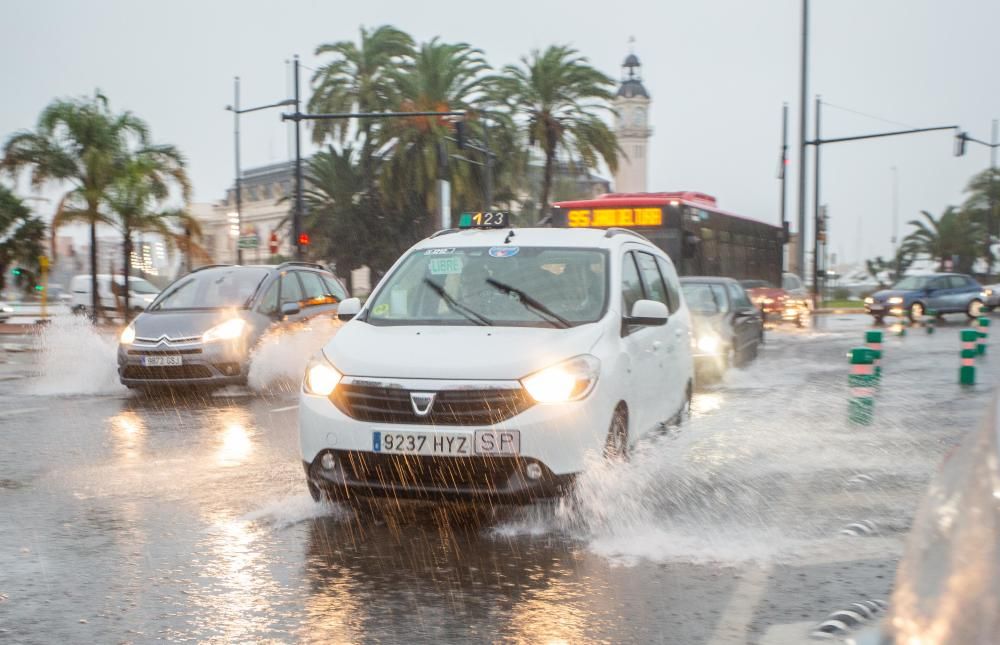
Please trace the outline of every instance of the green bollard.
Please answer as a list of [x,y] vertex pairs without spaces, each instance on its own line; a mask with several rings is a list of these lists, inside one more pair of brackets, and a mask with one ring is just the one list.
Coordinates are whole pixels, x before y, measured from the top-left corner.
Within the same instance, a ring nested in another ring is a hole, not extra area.
[[974,329],[966,329],[961,331],[961,340],[962,344],[961,355],[961,364],[959,378],[960,385],[975,385],[975,367],[976,345],[978,338],[978,332]]
[[927,334],[933,334],[935,330],[936,319],[937,315],[937,311],[933,309],[928,309],[925,316],[924,321],[925,328]]
[[978,318],[978,333],[979,337],[977,345],[977,354],[981,356],[985,355],[986,351],[988,336],[988,329],[990,325],[990,318],[983,316]]
[[865,336],[866,347],[876,352],[874,363],[874,374],[876,383],[880,382],[882,371],[881,367],[883,334],[881,330],[867,330]]
[[877,352],[867,347],[850,349],[849,358],[851,369],[848,379],[850,393],[849,406],[849,420],[853,423],[861,425],[870,425],[874,415],[874,388],[875,384],[874,367]]

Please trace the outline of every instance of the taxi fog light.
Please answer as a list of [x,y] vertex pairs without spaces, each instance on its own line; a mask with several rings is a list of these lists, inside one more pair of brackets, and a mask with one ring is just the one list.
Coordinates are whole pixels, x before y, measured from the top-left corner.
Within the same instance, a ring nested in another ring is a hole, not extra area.
[[129,345],[133,343],[136,337],[136,333],[134,325],[130,323],[122,332],[120,336],[120,340],[121,344],[125,345]]
[[236,339],[244,333],[246,326],[246,322],[241,318],[233,318],[211,328],[203,334],[202,338],[204,342],[210,342]]
[[600,364],[596,356],[582,355],[534,373],[521,379],[522,385],[537,403],[551,403],[564,402],[583,398],[590,392],[598,378]]
[[720,341],[719,337],[713,334],[709,334],[698,337],[697,341],[697,349],[704,353],[711,354],[717,353],[720,347]]
[[336,461],[331,453],[328,452],[323,454],[324,455],[321,457],[320,464],[324,470],[333,470],[336,465]]
[[307,367],[303,384],[303,389],[308,393],[321,396],[328,396],[333,392],[340,380],[342,375],[322,357],[314,358]]
[[526,466],[525,471],[528,478],[534,480],[540,479],[542,475],[542,469],[540,465],[536,463],[531,463]]

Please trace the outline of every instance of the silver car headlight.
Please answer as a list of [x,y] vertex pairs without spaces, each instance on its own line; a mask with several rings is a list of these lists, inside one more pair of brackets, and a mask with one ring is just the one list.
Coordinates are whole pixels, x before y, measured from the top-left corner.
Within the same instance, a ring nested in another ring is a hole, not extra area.
[[122,332],[120,336],[120,343],[124,345],[131,345],[134,341],[136,337],[136,333],[134,323],[130,323]]
[[581,355],[523,377],[520,381],[527,392],[539,403],[558,403],[582,399],[590,393],[597,381],[600,370],[600,360],[591,355]]
[[241,318],[232,318],[211,328],[203,334],[202,339],[205,342],[232,340],[240,337],[244,332],[247,325],[246,321]]

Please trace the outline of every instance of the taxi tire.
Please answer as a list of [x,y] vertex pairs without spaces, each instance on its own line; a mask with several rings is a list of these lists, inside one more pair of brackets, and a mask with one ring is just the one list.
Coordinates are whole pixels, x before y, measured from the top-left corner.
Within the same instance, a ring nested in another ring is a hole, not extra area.
[[619,403],[614,412],[612,417],[604,450],[605,459],[609,461],[617,461],[621,462],[628,461],[629,456],[628,451],[628,416],[627,409],[623,403]]

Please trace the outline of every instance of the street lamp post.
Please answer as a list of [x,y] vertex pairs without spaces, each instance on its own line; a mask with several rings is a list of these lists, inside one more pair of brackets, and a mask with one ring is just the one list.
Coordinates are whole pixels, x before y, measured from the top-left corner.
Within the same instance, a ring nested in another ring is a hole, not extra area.
[[226,110],[233,112],[234,122],[235,179],[235,193],[236,211],[235,224],[237,228],[236,243],[236,264],[242,264],[242,249],[240,245],[240,236],[242,232],[242,200],[240,138],[240,115],[251,112],[267,109],[292,105],[294,101],[290,99],[271,104],[244,109],[240,109],[240,79],[237,75],[234,79],[234,104],[225,106]]

